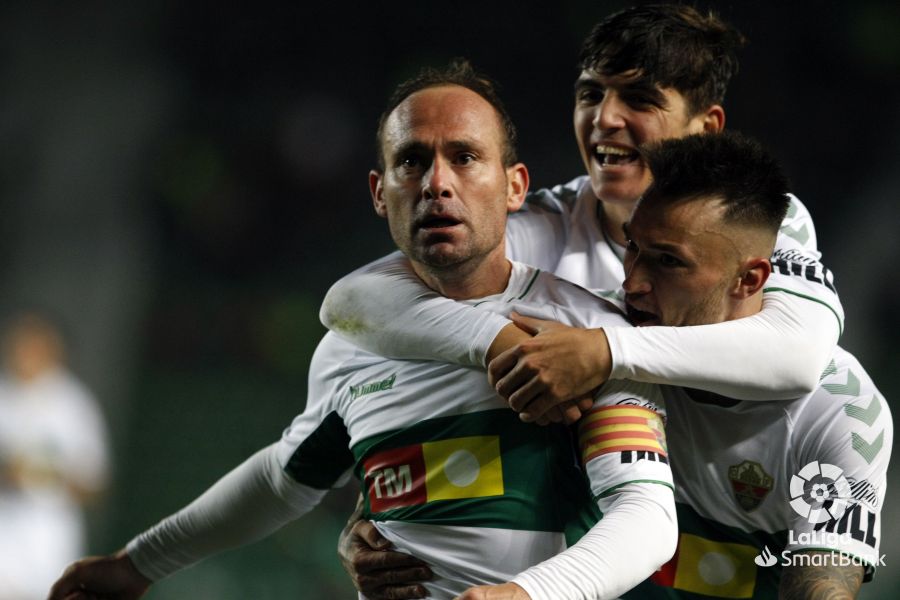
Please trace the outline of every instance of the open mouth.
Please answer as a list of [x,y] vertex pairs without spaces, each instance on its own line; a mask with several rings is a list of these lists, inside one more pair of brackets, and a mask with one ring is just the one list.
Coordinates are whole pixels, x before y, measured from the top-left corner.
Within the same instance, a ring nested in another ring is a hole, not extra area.
[[638,160],[640,156],[637,151],[619,147],[600,144],[595,147],[595,155],[602,166],[614,166],[630,164]]
[[630,304],[626,303],[626,311],[629,321],[635,326],[641,326],[656,325],[660,324],[660,320],[658,316],[652,313],[636,309]]
[[428,230],[439,230],[449,228],[457,225],[462,222],[451,217],[439,215],[432,215],[422,218],[418,223],[418,228]]

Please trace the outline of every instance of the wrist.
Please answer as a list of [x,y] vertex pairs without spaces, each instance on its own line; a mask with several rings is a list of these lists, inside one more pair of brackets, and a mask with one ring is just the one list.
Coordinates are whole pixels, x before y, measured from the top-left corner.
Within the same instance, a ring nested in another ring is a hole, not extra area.
[[485,359],[485,365],[488,365],[495,358],[499,355],[520,343],[533,337],[511,322],[500,330],[489,347]]
[[128,575],[130,579],[148,588],[154,582],[142,573],[137,567],[125,548],[123,548],[114,555],[114,559],[118,562]]
[[608,336],[603,328],[587,330],[591,337],[591,348],[595,351],[591,354],[594,358],[594,371],[597,377],[603,382],[608,380],[612,371],[612,356]]

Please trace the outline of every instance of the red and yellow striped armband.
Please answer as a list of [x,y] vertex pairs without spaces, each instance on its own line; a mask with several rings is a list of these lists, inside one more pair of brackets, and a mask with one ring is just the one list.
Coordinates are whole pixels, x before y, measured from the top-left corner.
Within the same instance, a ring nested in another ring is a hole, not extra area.
[[651,452],[667,456],[664,426],[661,416],[653,410],[639,406],[618,405],[594,408],[579,421],[579,446],[583,464],[601,455],[609,453],[634,450]]

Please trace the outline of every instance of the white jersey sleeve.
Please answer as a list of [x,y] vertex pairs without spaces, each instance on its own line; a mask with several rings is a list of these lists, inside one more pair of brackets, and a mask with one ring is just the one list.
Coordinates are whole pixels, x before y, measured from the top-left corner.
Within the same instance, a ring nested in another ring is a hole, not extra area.
[[679,327],[605,328],[613,360],[611,378],[621,378],[707,390],[733,399],[762,401],[797,398],[814,390],[840,335],[832,311],[826,306],[789,294],[764,294],[762,310],[753,316],[712,325]]
[[312,509],[328,490],[319,490],[298,484],[287,476],[278,464],[274,444],[260,451],[221,479],[189,505],[133,539],[126,545],[126,551],[138,570],[149,579],[156,581],[219,552],[261,539]]
[[881,510],[885,497],[886,477],[893,441],[893,424],[888,404],[856,359],[839,348],[823,377],[820,387],[793,423],[792,444],[797,450],[796,473],[790,481],[791,515],[790,534],[786,548],[794,552],[806,549],[833,550],[854,558],[867,567],[867,580],[880,562]]
[[142,574],[155,581],[219,552],[258,540],[312,510],[330,489],[346,477],[353,463],[345,428],[334,419],[331,375],[340,364],[323,342],[311,360],[307,408],[284,433],[281,441],[261,450],[226,475],[190,504],[133,539],[126,546],[127,553]]
[[527,591],[533,600],[589,600],[615,598],[647,578],[671,557],[675,550],[678,536],[671,471],[668,463],[664,429],[665,411],[661,390],[655,385],[613,381],[603,386],[597,396],[594,407],[579,423],[579,447],[591,489],[604,516],[574,546],[518,575],[513,581]]
[[[831,317],[835,322],[830,327],[837,327],[839,334],[844,328],[844,312],[834,284],[833,274],[821,262],[821,255],[816,246],[816,234],[811,214],[796,196],[790,195],[791,199],[788,212],[780,228],[772,258],[773,272],[765,287],[765,293],[785,293],[794,295],[827,307],[832,313]],[[835,344],[828,350],[833,350]]]
[[414,273],[407,259],[397,251],[348,275],[332,285],[323,302],[320,313],[321,322],[332,331],[359,347],[381,356],[403,359],[434,359],[467,366],[483,367],[488,348],[500,330],[511,322],[504,317],[487,311],[475,311],[471,306],[455,302],[440,295],[426,286]]

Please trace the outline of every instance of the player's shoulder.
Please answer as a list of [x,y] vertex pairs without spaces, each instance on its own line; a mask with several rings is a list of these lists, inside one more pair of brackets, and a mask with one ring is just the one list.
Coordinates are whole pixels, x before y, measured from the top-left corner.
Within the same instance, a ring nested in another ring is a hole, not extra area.
[[328,331],[316,347],[310,363],[309,371],[311,381],[315,379],[322,381],[345,378],[363,368],[385,362],[389,359],[374,354],[358,347],[333,332]]
[[889,450],[893,437],[893,423],[888,403],[864,368],[854,356],[838,346],[822,375],[817,389],[795,404],[789,409],[796,433],[800,436],[820,442],[827,440],[847,446],[858,453],[869,462],[885,447]]
[[520,304],[551,306],[558,315],[558,319],[572,326],[585,327],[630,326],[623,314],[602,292],[594,292],[546,271],[537,271],[534,276],[534,280],[527,293],[518,298]]
[[820,380],[816,389],[808,396],[809,406],[805,408],[803,412],[822,412],[831,413],[842,412],[846,413],[846,404],[856,404],[859,400],[868,398],[873,395],[881,396],[876,384],[855,356],[837,345],[828,364],[820,376]]
[[814,253],[816,259],[820,258],[817,248],[817,237],[815,227],[810,212],[800,199],[792,194],[788,194],[789,200],[788,209],[779,229],[776,249],[787,250],[793,249]]
[[528,193],[522,209],[514,214],[533,212],[547,212],[557,214],[563,214],[571,211],[584,187],[589,184],[589,176],[583,175],[564,183],[547,188],[540,188]]

